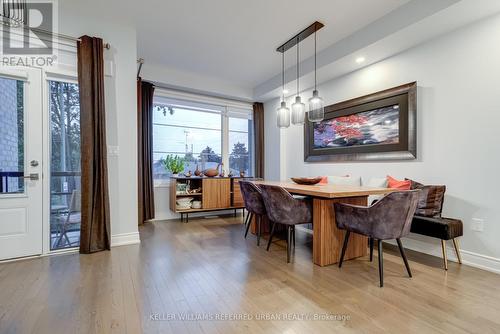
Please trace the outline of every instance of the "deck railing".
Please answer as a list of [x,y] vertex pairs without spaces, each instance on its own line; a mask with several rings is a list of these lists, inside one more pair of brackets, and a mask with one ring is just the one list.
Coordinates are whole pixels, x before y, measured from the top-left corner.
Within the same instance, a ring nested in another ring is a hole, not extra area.
[[16,171],[17,172],[10,171],[6,172],[2,171],[0,171],[0,193],[9,193],[9,178],[13,178],[18,179],[24,176],[24,172],[20,172]]

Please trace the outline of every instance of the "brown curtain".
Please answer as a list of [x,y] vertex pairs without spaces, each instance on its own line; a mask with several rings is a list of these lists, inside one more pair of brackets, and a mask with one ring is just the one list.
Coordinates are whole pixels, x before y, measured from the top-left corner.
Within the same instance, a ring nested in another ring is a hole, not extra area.
[[106,132],[104,88],[103,51],[103,41],[99,38],[83,36],[77,44],[78,60],[78,78],[80,98],[81,126],[81,217],[81,230],[80,253],[91,253],[110,249],[110,228],[108,182],[107,167]]
[[253,104],[254,124],[255,148],[255,163],[256,163],[254,176],[260,178],[264,178],[264,108],[263,103],[257,102]]
[[152,129],[154,85],[148,82],[144,82],[139,77],[137,80],[138,110],[138,214],[139,224],[142,224],[146,221],[154,218],[155,214],[153,177],[152,168],[153,163],[152,140]]

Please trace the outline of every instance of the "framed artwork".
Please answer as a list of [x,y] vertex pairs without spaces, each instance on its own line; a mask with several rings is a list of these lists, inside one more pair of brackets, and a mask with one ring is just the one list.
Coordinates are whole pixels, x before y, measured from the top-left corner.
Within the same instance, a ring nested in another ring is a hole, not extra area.
[[314,123],[306,121],[305,128],[305,141],[304,158],[306,162],[337,161],[403,160],[416,159],[416,102],[417,84],[414,82],[325,107],[325,118],[320,122]]

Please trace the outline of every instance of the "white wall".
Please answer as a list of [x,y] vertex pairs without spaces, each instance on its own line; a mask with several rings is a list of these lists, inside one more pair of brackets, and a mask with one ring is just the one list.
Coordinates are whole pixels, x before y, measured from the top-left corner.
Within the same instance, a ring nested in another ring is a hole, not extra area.
[[[275,111],[279,103],[276,99],[265,104],[266,120],[266,150],[279,154],[280,163],[266,161],[266,174],[273,178],[287,179],[292,176],[335,175],[351,174],[366,177],[391,175],[400,178],[407,177],[428,184],[445,184],[447,188],[443,215],[462,219],[464,223],[464,235],[461,246],[465,261],[500,272],[500,201],[498,172],[500,168],[499,142],[500,104],[498,89],[498,80],[500,72],[500,47],[498,43],[498,32],[500,28],[500,16],[497,15],[406,51],[400,54],[332,81],[320,85],[319,90],[327,105],[414,81],[418,81],[418,160],[394,162],[324,163],[305,163],[303,159],[303,128],[293,126],[282,132],[282,141],[277,140],[280,135],[275,123]],[[406,246],[439,255],[438,241],[434,239],[412,236],[412,240],[407,240]],[[480,218],[485,220],[484,232],[471,231],[472,218]],[[312,92],[308,91],[301,95],[308,98]]]
[[104,51],[108,66],[112,67],[113,75],[105,77],[105,87],[107,134],[107,140],[108,148],[118,147],[118,155],[108,151],[108,163],[111,221],[112,245],[139,242],[137,222],[137,180],[136,93],[137,49],[135,28],[130,25],[118,22],[116,18],[110,17],[100,17],[95,8],[99,6],[99,1],[95,0],[87,1],[65,0],[59,2],[59,32],[71,36],[77,36],[86,35],[100,37],[111,45],[111,49]]

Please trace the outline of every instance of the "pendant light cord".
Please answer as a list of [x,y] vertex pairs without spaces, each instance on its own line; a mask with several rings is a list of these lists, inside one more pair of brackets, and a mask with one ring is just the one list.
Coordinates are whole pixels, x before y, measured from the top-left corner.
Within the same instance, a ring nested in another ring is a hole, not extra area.
[[282,101],[285,101],[285,83],[284,60],[284,52],[282,52]]
[[297,96],[299,96],[299,46],[300,40],[301,39],[297,38],[297,64],[296,68],[297,74]]
[[315,84],[314,89],[317,90],[317,74],[316,76],[317,70],[317,42],[316,31],[315,29],[314,36],[314,47],[315,45],[314,61],[315,69],[314,74]]

